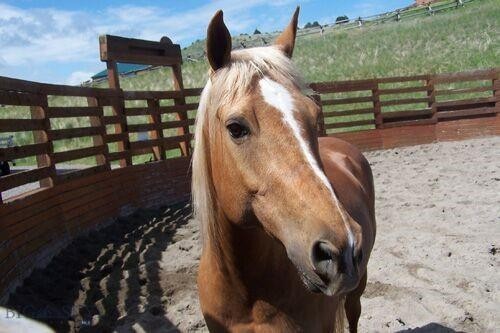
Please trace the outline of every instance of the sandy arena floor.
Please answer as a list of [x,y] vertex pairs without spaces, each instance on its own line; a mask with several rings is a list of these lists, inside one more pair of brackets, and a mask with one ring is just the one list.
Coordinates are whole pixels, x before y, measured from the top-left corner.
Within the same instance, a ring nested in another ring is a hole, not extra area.
[[[376,186],[378,234],[369,267],[368,285],[362,301],[363,308],[359,332],[500,332],[500,261],[497,252],[500,244],[500,136],[459,142],[450,142],[366,153],[373,167]],[[198,224],[190,218],[190,207],[186,204],[155,211],[142,210],[106,228],[76,240],[56,257],[46,269],[35,271],[9,300],[8,307],[47,323],[59,332],[71,331],[90,332],[167,332],[206,331],[198,305],[195,279],[200,252]]]

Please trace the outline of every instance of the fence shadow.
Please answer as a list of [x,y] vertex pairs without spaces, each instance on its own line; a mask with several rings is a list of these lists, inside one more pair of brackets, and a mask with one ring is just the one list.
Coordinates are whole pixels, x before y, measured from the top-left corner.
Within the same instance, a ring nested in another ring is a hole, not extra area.
[[442,325],[437,323],[430,323],[426,325],[421,327],[416,328],[397,331],[396,333],[464,333],[461,331],[457,331],[448,327]]
[[45,269],[38,269],[33,272],[9,299],[7,306],[20,314],[46,323],[58,332],[97,332],[128,331],[136,324],[149,332],[148,328],[157,327],[169,332],[179,332],[174,324],[166,317],[165,307],[161,300],[162,292],[160,284],[160,263],[162,252],[171,244],[177,228],[187,223],[191,217],[191,207],[188,202],[156,210],[142,209],[125,218],[119,218],[111,225],[76,239],[56,256]]

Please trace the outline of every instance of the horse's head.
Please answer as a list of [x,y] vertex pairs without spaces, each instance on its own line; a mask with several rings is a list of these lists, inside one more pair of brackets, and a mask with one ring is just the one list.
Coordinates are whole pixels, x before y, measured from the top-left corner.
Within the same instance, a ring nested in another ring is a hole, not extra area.
[[204,233],[210,237],[221,233],[212,215],[218,209],[229,222],[241,228],[261,227],[284,246],[289,257],[298,270],[303,281],[310,290],[332,295],[352,289],[358,282],[358,266],[361,259],[361,237],[359,231],[352,228],[350,218],[338,200],[331,185],[324,172],[319,156],[317,133],[317,125],[320,109],[312,99],[306,95],[305,88],[291,61],[296,36],[298,8],[289,25],[272,46],[241,50],[231,52],[231,37],[223,21],[222,11],[215,14],[208,28],[207,55],[212,70],[209,81],[203,92],[197,117],[195,150],[193,160],[193,192],[195,212],[205,227]]

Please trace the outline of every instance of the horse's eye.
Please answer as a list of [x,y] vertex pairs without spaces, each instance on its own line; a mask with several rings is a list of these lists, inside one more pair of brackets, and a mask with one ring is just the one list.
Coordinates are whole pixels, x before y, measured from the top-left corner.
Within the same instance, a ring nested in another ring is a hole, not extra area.
[[235,139],[239,139],[249,134],[249,129],[245,126],[237,122],[233,122],[229,124],[228,123],[227,128],[231,136]]

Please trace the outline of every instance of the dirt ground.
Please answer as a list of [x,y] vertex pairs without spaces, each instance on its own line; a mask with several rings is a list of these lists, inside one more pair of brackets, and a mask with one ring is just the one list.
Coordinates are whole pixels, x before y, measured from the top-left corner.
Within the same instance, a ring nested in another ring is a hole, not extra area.
[[[441,143],[365,153],[373,168],[376,185],[377,239],[370,263],[367,289],[362,299],[361,332],[500,332],[500,261],[497,252],[500,244],[500,136],[466,141]],[[9,300],[7,307],[46,323],[59,332],[179,332],[206,331],[197,300],[196,275],[200,251],[198,223],[190,219],[190,207],[187,203],[156,210],[140,210],[110,226],[78,239],[65,249],[43,270],[36,270]],[[7,319],[0,314],[0,333],[3,321],[12,324],[18,317]]]

